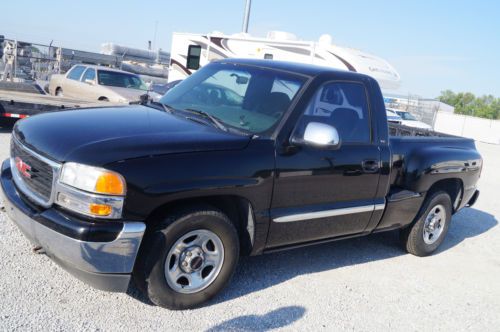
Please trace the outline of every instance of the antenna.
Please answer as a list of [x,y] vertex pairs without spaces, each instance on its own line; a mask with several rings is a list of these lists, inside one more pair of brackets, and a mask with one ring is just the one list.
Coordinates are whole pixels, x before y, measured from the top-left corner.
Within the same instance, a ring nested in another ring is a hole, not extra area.
[[251,4],[251,0],[246,0],[245,10],[243,24],[242,29],[244,33],[248,33],[249,18],[250,14]]

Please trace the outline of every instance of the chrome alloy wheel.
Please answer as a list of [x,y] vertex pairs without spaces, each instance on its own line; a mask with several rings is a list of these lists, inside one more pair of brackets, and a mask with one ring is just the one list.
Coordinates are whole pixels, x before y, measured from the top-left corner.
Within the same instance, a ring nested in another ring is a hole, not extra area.
[[446,212],[444,206],[439,204],[433,207],[427,216],[424,223],[423,234],[423,239],[426,244],[433,244],[438,240],[444,229],[445,224],[446,220]]
[[198,292],[208,287],[216,279],[220,272],[224,261],[224,247],[222,242],[216,234],[210,231],[201,229],[187,233],[177,240],[170,250],[166,258],[165,265],[165,277],[168,284],[173,290],[182,293],[189,294]]

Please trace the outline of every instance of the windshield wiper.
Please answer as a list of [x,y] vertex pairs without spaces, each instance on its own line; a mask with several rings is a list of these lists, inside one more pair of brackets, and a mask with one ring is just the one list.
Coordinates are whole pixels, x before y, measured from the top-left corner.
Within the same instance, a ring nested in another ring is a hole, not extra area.
[[166,104],[160,103],[164,110],[168,113],[173,114],[174,112],[174,108]]
[[[154,101],[147,103],[141,105],[143,106],[153,108],[157,110],[164,111],[168,113],[173,114],[175,111],[175,109],[168,105],[163,104],[159,102],[155,102]],[[131,105],[135,104],[139,104],[139,102],[132,102],[130,103]]]
[[183,111],[185,111],[197,114],[198,115],[200,115],[210,120],[212,124],[216,126],[219,129],[227,132],[228,130],[226,126],[216,117],[204,111],[200,110],[192,109],[188,108]]

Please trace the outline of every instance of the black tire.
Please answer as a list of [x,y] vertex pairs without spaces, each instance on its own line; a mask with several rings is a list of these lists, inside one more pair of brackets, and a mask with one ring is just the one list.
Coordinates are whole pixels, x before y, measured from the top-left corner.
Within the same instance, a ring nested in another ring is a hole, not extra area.
[[[203,206],[186,209],[170,214],[158,225],[148,232],[143,241],[134,271],[134,280],[139,289],[156,305],[175,310],[193,308],[205,303],[219,293],[229,282],[235,270],[239,256],[239,239],[236,229],[227,216],[214,208]],[[187,233],[201,230],[207,230],[217,235],[222,242],[224,249],[224,257],[220,271],[211,284],[198,292],[187,294],[179,292],[170,287],[165,277],[165,265],[167,257],[172,246]]]
[[[427,197],[418,215],[410,226],[400,231],[400,240],[402,246],[407,252],[417,256],[427,256],[433,253],[441,244],[444,240],[448,230],[451,221],[452,211],[452,205],[450,196],[445,191],[438,191]],[[445,225],[441,225],[442,230],[433,243],[427,243],[424,240],[424,229],[427,218],[432,211],[441,210],[442,206],[444,209],[444,217],[442,221]]]
[[100,97],[99,96],[98,101],[109,102],[109,99],[106,97]]
[[56,87],[55,96],[61,97],[65,97],[64,96],[62,88],[58,87],[57,89]]

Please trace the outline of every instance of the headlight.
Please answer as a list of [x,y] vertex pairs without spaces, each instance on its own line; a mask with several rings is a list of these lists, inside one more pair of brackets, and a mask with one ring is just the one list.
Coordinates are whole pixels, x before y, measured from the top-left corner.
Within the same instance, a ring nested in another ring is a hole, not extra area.
[[60,182],[79,189],[90,192],[109,195],[125,195],[126,187],[125,181],[122,176],[115,172],[95,167],[70,162],[63,165],[61,173]]
[[57,204],[67,209],[86,215],[94,217],[113,219],[121,218],[124,200],[124,196],[126,192],[126,185],[125,181],[121,175],[115,172],[100,168],[70,162],[63,165],[57,187],[56,200]]

